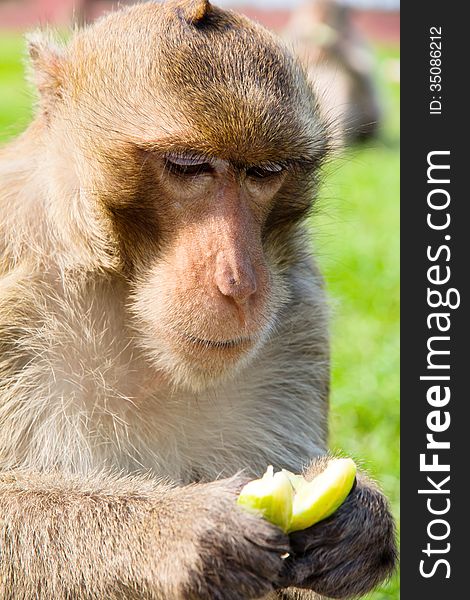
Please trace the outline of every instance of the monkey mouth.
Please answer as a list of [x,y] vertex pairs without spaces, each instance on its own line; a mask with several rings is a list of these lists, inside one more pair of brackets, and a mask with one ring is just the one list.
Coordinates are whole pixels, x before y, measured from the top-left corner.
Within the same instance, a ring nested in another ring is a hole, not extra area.
[[185,334],[181,334],[184,340],[189,342],[192,344],[204,349],[206,348],[227,350],[232,349],[240,349],[249,344],[253,341],[247,337],[241,337],[233,339],[227,340],[211,340],[202,338],[189,334],[183,333]]

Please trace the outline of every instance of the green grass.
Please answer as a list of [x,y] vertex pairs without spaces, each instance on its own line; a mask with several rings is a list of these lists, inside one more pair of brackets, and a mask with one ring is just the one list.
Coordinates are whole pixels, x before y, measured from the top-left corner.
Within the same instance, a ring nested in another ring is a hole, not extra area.
[[10,138],[23,130],[31,118],[31,105],[34,96],[30,87],[25,82],[23,58],[25,57],[25,45],[23,37],[17,34],[2,32],[0,34],[0,141]]
[[[331,447],[350,454],[366,467],[381,484],[392,503],[393,510],[398,519],[399,471],[399,242],[399,156],[398,152],[399,118],[399,86],[386,81],[385,75],[388,60],[398,57],[396,51],[381,49],[378,56],[383,99],[388,113],[382,137],[371,146],[351,150],[327,167],[318,205],[318,212],[311,224],[315,249],[326,277],[332,305],[332,356]],[[30,119],[32,94],[24,82],[22,61],[24,45],[21,36],[2,33],[0,37],[0,140],[8,139],[23,129]],[[395,600],[399,598],[398,576],[370,596],[371,600]]]
[[[390,59],[397,59],[397,51],[383,50],[379,52],[379,72],[383,99],[387,112],[382,137],[370,146],[352,149],[327,167],[318,205],[318,213],[311,221],[315,250],[326,278],[332,306],[332,381],[330,446],[353,456],[378,480],[390,499],[395,516],[399,519],[399,150],[399,85],[386,81],[385,76]],[[389,583],[370,595],[372,600],[399,599],[399,580],[397,574]]]

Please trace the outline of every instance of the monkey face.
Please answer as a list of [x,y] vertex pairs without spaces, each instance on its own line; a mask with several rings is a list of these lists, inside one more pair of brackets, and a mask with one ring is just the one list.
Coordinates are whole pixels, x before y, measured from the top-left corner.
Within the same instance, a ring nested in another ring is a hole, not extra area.
[[226,160],[205,157],[194,153],[169,153],[155,160],[154,168],[159,182],[160,198],[165,198],[165,221],[160,232],[163,245],[141,274],[135,288],[133,310],[138,322],[144,323],[145,342],[158,366],[171,374],[172,378],[183,381],[196,388],[234,372],[264,342],[275,322],[275,318],[287,295],[282,279],[263,244],[263,234],[267,219],[277,194],[286,178],[285,169],[279,164],[270,163],[244,168],[236,168]]
[[[128,9],[117,19],[112,15],[74,37],[63,58],[55,57],[48,67],[58,78],[46,91],[54,96],[54,108],[48,106],[48,126],[56,138],[61,130],[61,156],[55,158],[56,172],[53,182],[74,169],[77,178],[67,188],[80,190],[76,213],[87,214],[89,235],[81,247],[94,249],[94,269],[118,269],[131,288],[129,303],[138,341],[147,348],[154,363],[176,383],[198,389],[232,373],[265,342],[289,296],[287,270],[299,257],[295,246],[296,226],[312,205],[311,187],[319,161],[328,146],[328,138],[311,88],[300,65],[274,35],[238,15],[207,4],[203,16],[188,20],[174,2],[141,4]],[[88,234],[76,227],[77,239]],[[59,192],[67,185],[60,179]]]

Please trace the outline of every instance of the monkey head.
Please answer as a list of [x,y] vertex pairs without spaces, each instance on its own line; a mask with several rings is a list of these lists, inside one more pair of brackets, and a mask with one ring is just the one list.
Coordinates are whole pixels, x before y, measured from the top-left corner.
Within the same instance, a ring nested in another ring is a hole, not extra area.
[[146,348],[156,365],[174,383],[199,389],[232,373],[265,342],[289,296],[287,270],[296,259],[296,230],[311,206],[316,169],[329,140],[312,90],[299,63],[274,35],[240,15],[216,8],[204,0],[183,0],[137,5],[104,18],[74,35],[66,48],[58,50],[34,38],[30,46],[37,84],[41,93],[40,108],[50,199],[61,197],[69,216],[55,219],[57,228],[72,227],[75,249],[69,248],[69,256],[87,256],[81,269],[113,273],[128,282],[127,303],[138,341]]

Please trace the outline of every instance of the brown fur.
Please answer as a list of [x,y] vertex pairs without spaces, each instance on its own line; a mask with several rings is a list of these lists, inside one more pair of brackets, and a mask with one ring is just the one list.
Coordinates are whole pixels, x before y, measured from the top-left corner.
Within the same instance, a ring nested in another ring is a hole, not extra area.
[[[0,594],[4,599],[81,600],[160,598],[244,599],[262,597],[293,585],[343,597],[365,592],[389,573],[394,561],[393,524],[384,498],[364,477],[341,512],[320,527],[289,538],[273,526],[236,508],[235,497],[242,484],[270,464],[295,471],[324,468],[327,439],[328,387],[328,349],[327,320],[322,281],[310,256],[304,219],[312,207],[319,165],[329,145],[328,132],[302,68],[269,32],[241,17],[197,0],[140,5],[118,12],[75,34],[66,48],[56,48],[35,35],[30,51],[40,98],[36,118],[26,132],[0,152]],[[175,173],[174,161],[198,155],[202,168],[192,176]],[[258,172],[283,168],[260,178]]]

